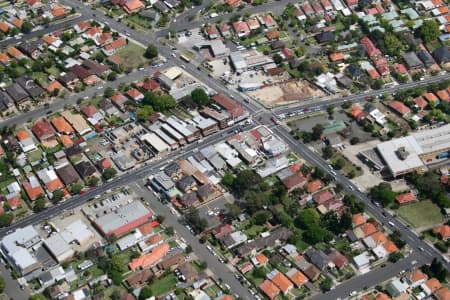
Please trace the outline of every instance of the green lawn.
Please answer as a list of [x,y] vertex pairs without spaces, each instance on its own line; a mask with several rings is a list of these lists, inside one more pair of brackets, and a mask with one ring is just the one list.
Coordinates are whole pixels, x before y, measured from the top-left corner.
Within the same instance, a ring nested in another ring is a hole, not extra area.
[[49,83],[48,80],[48,75],[46,73],[42,72],[33,72],[31,76],[34,80],[38,82],[41,86],[45,86]]
[[153,23],[150,20],[139,16],[138,14],[131,14],[133,15],[129,15],[124,18],[123,18],[122,22],[127,23],[131,25],[134,25],[143,29],[151,29],[152,27],[151,23]]
[[153,282],[153,283],[149,285],[153,295],[156,296],[162,295],[166,294],[174,289],[175,289],[177,281],[175,274],[172,273]]
[[346,176],[350,176],[349,175],[352,171],[354,175],[354,177],[357,177],[363,174],[362,170],[358,170],[355,165],[352,164],[345,156],[338,152],[334,152],[336,153],[331,157],[330,161],[333,166],[334,166],[335,162],[340,159],[342,158],[345,162],[345,163],[344,167],[340,170],[339,171]]
[[145,51],[145,49],[136,44],[129,42],[127,46],[123,48],[118,50],[115,54],[122,58],[124,62],[125,68],[130,68],[135,69],[139,67],[140,65],[144,64],[148,61],[147,60],[143,55]]
[[60,73],[59,69],[53,66],[53,67],[45,69],[45,71],[49,74],[54,76],[55,77],[59,77]]
[[425,227],[430,226],[441,223],[445,220],[444,219],[438,206],[431,202],[432,201],[427,200],[416,203],[403,206],[398,209],[398,215],[401,217],[411,225],[416,228],[421,227]]
[[38,161],[42,159],[42,150],[38,149],[32,151],[27,154],[28,160],[30,162],[34,162]]

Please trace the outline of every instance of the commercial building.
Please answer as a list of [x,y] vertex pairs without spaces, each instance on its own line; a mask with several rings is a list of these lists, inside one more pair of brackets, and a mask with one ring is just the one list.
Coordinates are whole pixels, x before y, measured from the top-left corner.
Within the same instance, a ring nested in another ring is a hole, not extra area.
[[36,230],[30,225],[26,227],[17,229],[16,231],[2,238],[0,242],[0,249],[3,255],[10,265],[21,275],[27,274],[42,266],[32,253],[32,248],[41,242],[41,238]]
[[426,165],[438,162],[448,158],[450,154],[450,124],[441,127],[414,133],[408,136],[395,139],[377,145],[376,149],[378,153],[384,161],[386,165],[393,177],[399,176],[416,171],[422,171],[426,169]]
[[120,236],[130,231],[135,229],[141,225],[149,221],[153,214],[139,201],[134,201],[130,203],[121,207],[116,210],[109,213],[98,218],[94,222],[94,224],[101,233],[105,236],[110,236],[114,234],[116,236]]
[[143,135],[140,138],[141,141],[146,143],[150,148],[158,154],[162,154],[167,152],[171,149],[170,148],[159,136],[154,133],[147,133]]

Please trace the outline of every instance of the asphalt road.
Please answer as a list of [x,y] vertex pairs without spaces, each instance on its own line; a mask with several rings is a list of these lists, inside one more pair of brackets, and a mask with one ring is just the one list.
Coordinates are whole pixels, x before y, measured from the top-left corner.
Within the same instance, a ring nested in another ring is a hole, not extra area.
[[233,292],[238,294],[241,299],[252,299],[251,295],[245,287],[243,287],[235,277],[231,269],[227,266],[219,262],[219,260],[208,251],[205,246],[201,244],[196,236],[192,235],[190,231],[185,228],[170,211],[168,207],[160,202],[153,194],[147,190],[142,180],[138,180],[131,187],[135,189],[137,193],[143,196],[153,210],[158,215],[163,215],[165,219],[164,223],[174,228],[178,235],[183,237],[192,248],[194,253],[202,260],[207,262],[208,268],[213,272],[216,277],[221,279],[225,283],[229,284]]
[[[412,256],[393,265],[388,265],[381,271],[375,270],[363,276],[364,280],[359,277],[340,286],[322,298],[329,299],[336,298],[332,294],[338,296],[346,296],[350,291],[360,290],[365,286],[373,286],[391,277],[398,272],[400,268],[410,265],[413,258],[421,263],[429,262],[435,257],[442,259],[440,253],[420,239],[404,225],[396,220],[382,215],[383,209],[372,205],[367,196],[356,191],[356,187],[345,177],[338,174],[335,181],[342,183],[347,193],[354,194],[362,201],[366,203],[366,209],[385,225],[390,221],[394,223],[395,228],[401,232],[405,241],[415,250]],[[31,224],[36,224],[48,218],[54,217],[65,210],[74,208],[86,202],[91,198],[104,192],[109,189],[137,181],[149,174],[156,171],[167,162],[164,160],[156,162],[152,162],[140,169],[134,170],[114,180],[84,194],[72,198],[66,202],[38,214],[33,215],[14,224],[8,228],[0,230],[0,235],[6,233],[6,231]],[[186,63],[177,58],[172,58],[170,49],[156,42],[154,35],[142,33],[134,30],[105,16],[97,10],[95,18],[90,8],[80,5],[79,11],[83,14],[83,18],[94,18],[99,21],[108,23],[114,29],[121,32],[128,32],[131,38],[144,45],[155,44],[160,53],[170,59],[175,65],[183,65]],[[246,103],[240,94],[234,91],[210,78],[204,73],[198,70],[192,64],[187,64],[183,67],[190,73],[208,86],[213,88],[218,92],[226,93],[238,101],[251,112],[251,116],[261,115],[261,123],[270,124],[270,118],[275,115],[263,109],[259,104],[252,102]],[[281,137],[290,145],[291,149],[297,152],[312,165],[319,166],[329,172],[326,162],[321,159],[320,155],[312,152],[304,145],[293,139],[289,134],[287,130],[280,126],[272,128],[276,134]],[[242,298],[247,299],[251,298],[247,291],[232,277],[225,276],[227,269],[224,265],[212,262],[213,271],[223,273],[223,279],[231,285],[233,291],[239,294]],[[200,145],[191,145],[183,150],[184,155],[189,154],[193,149],[206,144],[212,144],[224,139],[227,136],[221,133],[207,139]],[[355,100],[380,93],[382,91],[374,91],[361,95],[354,95],[347,99],[339,98],[330,100],[329,104],[339,104],[346,100]],[[433,77],[420,82],[425,84],[450,77],[448,75]],[[202,256],[207,256],[206,248],[199,246],[195,246],[194,250]],[[394,87],[390,91],[417,86],[417,82]],[[183,155],[180,151],[176,151],[168,158],[175,159]],[[177,230],[180,235],[189,237],[190,233],[181,228]],[[46,110],[42,110],[34,114],[33,118],[44,115]],[[20,120],[27,120],[32,116],[26,115]],[[444,261],[446,268],[450,269],[448,264]],[[273,3],[274,7],[282,3]],[[132,81],[129,75],[126,81]],[[58,106],[51,105],[51,110]],[[418,250],[420,246],[424,251]],[[265,10],[271,10],[265,6]]]
[[18,281],[12,277],[11,273],[5,266],[5,265],[0,263],[0,276],[4,279],[5,287],[5,291],[4,291],[11,299],[18,300],[28,300],[29,296],[26,290],[21,290]]
[[273,110],[277,115],[284,114],[294,111],[303,110],[306,108],[310,109],[315,108],[325,109],[328,105],[333,105],[337,106],[347,101],[356,102],[360,102],[365,101],[369,98],[378,96],[378,95],[386,93],[391,94],[395,93],[401,90],[404,90],[414,88],[421,86],[426,86],[430,84],[450,79],[450,74],[443,74],[435,76],[425,78],[421,81],[415,81],[377,90],[367,90],[366,92],[362,93],[353,94],[349,96],[345,97],[338,97],[331,99],[322,101],[321,102],[319,98],[312,103],[304,104],[300,102],[296,105],[296,104],[291,105],[288,107],[284,107],[274,108]]
[[[49,24],[49,27],[38,30],[36,30],[24,35],[2,40],[0,42],[0,47],[4,47],[9,46],[14,44],[18,44],[24,41],[30,40],[48,33],[67,28],[73,26],[81,21],[88,19],[88,16],[82,14],[78,16],[72,16],[69,18],[56,22]],[[69,5],[73,7],[73,4]]]

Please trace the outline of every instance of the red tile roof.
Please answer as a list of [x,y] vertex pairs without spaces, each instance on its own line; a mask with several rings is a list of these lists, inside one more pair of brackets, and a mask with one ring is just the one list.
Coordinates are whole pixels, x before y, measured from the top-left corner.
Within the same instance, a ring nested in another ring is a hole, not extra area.
[[371,223],[366,223],[361,226],[362,233],[363,232],[365,237],[371,235],[377,231],[376,227]]
[[365,37],[360,40],[360,41],[369,57],[380,56],[382,55],[381,51],[378,49],[368,37]]
[[283,273],[279,272],[276,275],[271,278],[271,280],[285,295],[291,289],[293,288],[293,284],[292,283]]
[[82,110],[83,114],[89,118],[92,118],[98,111],[94,105],[90,104],[91,105],[87,105],[83,107],[82,106],[81,112]]
[[396,196],[396,201],[400,204],[404,204],[412,202],[417,200],[416,196],[411,192],[406,193],[402,194]]
[[445,225],[438,226],[434,228],[434,232],[440,235],[442,239],[446,239],[450,238],[450,226],[445,224]]
[[229,113],[234,117],[232,118],[237,118],[243,115],[244,113],[244,108],[236,102],[232,100],[223,94],[222,93],[218,93],[212,97],[212,100],[216,102],[219,106],[223,107]]
[[312,197],[315,202],[319,205],[323,204],[328,201],[335,197],[334,196],[329,190],[325,190],[323,191],[322,191],[313,195]]
[[269,299],[273,299],[278,295],[280,291],[277,286],[274,285],[270,280],[266,279],[259,287]]
[[152,249],[151,253],[144,254],[137,258],[133,259],[132,260],[129,264],[129,266],[131,270],[135,270],[139,268],[145,268],[149,267],[153,265],[163,258],[168,252],[170,247],[168,243],[164,243],[164,244],[158,246]]
[[397,112],[398,114],[403,115],[409,114],[411,111],[406,105],[399,101],[396,100],[389,103],[389,107]]
[[320,189],[322,186],[322,182],[318,179],[317,179],[310,182],[308,183],[307,188],[308,193],[313,193]]
[[35,122],[32,128],[33,133],[37,136],[39,140],[43,140],[48,139],[54,137],[54,132],[51,126],[47,120],[46,119],[42,119],[40,120]]

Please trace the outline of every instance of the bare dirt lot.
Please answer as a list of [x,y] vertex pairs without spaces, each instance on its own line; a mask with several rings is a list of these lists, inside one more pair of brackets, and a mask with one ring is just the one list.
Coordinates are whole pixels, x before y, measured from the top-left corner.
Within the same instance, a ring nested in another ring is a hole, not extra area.
[[248,93],[251,97],[260,102],[264,105],[268,107],[272,107],[280,105],[284,105],[305,100],[309,100],[312,98],[316,98],[320,97],[325,96],[324,92],[305,81],[290,80],[282,83],[278,83],[273,85],[267,86],[255,91],[252,91]]

